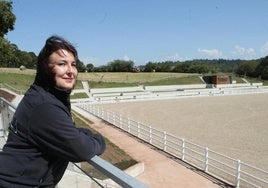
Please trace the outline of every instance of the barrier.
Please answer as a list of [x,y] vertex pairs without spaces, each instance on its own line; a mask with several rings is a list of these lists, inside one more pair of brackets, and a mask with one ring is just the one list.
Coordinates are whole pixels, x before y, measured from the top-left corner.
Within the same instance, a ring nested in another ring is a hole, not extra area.
[[[177,90],[174,88],[178,88],[180,86],[166,86],[168,87],[160,86],[146,86],[148,87],[152,87],[156,90],[150,91],[146,89],[143,91],[137,92],[131,91],[133,92],[125,92],[117,90],[112,90],[110,87],[107,92],[101,93],[97,93],[91,95],[93,96],[89,98],[92,102],[101,103],[113,102],[126,101],[144,100],[167,99],[171,99],[185,97],[198,97],[207,96],[230,95],[240,94],[261,93],[268,93],[268,86],[262,86],[259,84],[255,84],[243,86],[240,83],[240,87],[234,84],[229,85],[229,87],[209,88],[200,88],[205,86],[201,84],[202,85],[181,85],[189,89]],[[78,100],[72,100],[72,102],[79,102],[79,98]],[[131,87],[128,89],[132,91]],[[170,87],[173,89],[168,89]],[[135,91],[135,86],[134,89]]]
[[190,142],[176,136],[141,123],[114,113],[112,112],[106,111],[102,108],[86,103],[77,104],[78,107],[110,123],[124,131],[154,146],[159,149],[196,167],[211,175],[220,179],[237,187],[268,187],[268,172],[245,163],[241,162],[240,160],[234,159],[209,149]]
[[145,89],[141,86],[138,86],[134,87],[126,87],[110,88],[98,88],[90,89],[90,93],[94,95],[95,94],[111,93],[126,92],[133,92],[142,91]]

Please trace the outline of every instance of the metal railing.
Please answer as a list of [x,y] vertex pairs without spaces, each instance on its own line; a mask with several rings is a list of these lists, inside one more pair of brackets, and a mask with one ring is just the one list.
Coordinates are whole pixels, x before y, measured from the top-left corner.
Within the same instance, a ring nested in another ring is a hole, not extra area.
[[140,122],[135,121],[129,118],[123,117],[122,115],[118,115],[112,112],[106,111],[104,109],[88,103],[81,103],[76,105],[77,106],[94,115],[98,117],[132,135],[144,141],[169,154],[186,162],[191,164],[209,174],[237,187],[268,187],[268,172],[237,160],[224,155],[206,148],[190,142],[176,136],[149,126],[145,125]]
[[[133,177],[127,174],[123,171],[119,169],[103,159],[98,156],[94,156],[91,160],[87,161],[89,164],[101,172],[106,176],[114,181],[122,187],[127,188],[147,188],[147,186]],[[0,97],[0,138],[2,137],[6,138],[8,135],[8,125],[12,118],[17,107],[6,100],[4,98]]]

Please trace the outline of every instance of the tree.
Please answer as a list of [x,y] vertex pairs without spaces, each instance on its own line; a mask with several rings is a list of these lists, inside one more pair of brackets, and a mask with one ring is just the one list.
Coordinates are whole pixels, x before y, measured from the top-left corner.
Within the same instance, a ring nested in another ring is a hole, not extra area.
[[155,72],[157,67],[157,65],[156,64],[152,62],[149,62],[145,65],[144,70],[146,72]]
[[30,64],[28,68],[34,68],[35,70],[37,63],[37,57],[35,53],[33,52],[29,52],[27,53],[31,56],[32,62]]
[[94,65],[92,64],[87,64],[86,67],[88,72],[93,72],[94,70]]
[[1,37],[0,38],[0,67],[12,67],[16,66],[16,62],[18,61],[16,56],[15,55],[13,46],[10,43],[10,42],[5,39]]
[[256,76],[255,73],[255,71],[258,65],[258,62],[256,61],[247,61],[239,65],[236,71],[236,73],[245,77],[248,76],[252,77]]
[[113,62],[108,63],[108,68],[110,72],[132,72],[134,65],[133,61],[118,60],[114,60]]
[[107,65],[103,65],[98,67],[97,67],[93,70],[96,72],[108,72],[108,66]]
[[16,17],[12,12],[12,2],[4,1],[1,0],[0,3],[0,26],[1,24],[0,31],[0,37],[2,37],[3,38],[5,34],[6,34],[10,31],[14,30],[14,25],[16,18]]
[[77,68],[78,72],[85,72],[86,70],[86,68],[83,62],[78,59],[77,62]]
[[259,65],[257,66],[256,71],[257,76],[261,78],[262,79],[263,79],[267,80],[268,78],[268,56],[266,56],[266,57],[262,59]]
[[15,53],[16,57],[18,58],[18,62],[15,64],[20,65],[15,67],[23,66],[27,68],[32,68],[36,67],[34,65],[35,63],[32,57],[28,52],[17,50]]

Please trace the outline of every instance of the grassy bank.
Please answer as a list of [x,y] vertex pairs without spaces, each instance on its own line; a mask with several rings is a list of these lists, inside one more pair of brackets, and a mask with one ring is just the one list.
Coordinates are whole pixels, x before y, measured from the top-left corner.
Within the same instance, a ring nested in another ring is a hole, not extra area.
[[[79,73],[75,89],[82,89],[82,81],[88,81],[90,88],[102,88],[125,87],[130,87],[142,85],[146,86],[169,85],[197,84],[201,84],[203,83],[198,74],[172,73],[110,73]],[[13,68],[0,68],[0,84],[2,83],[7,84],[12,87],[18,90],[22,90],[26,91],[33,82],[35,75],[35,70],[21,70]],[[238,83],[245,83],[241,77],[233,76],[233,80],[234,80]],[[246,78],[251,83],[261,82],[256,79]],[[262,81],[264,85],[268,85],[268,81]]]
[[[142,85],[167,85],[190,84],[197,84],[202,82],[197,74],[172,73],[79,73],[78,80],[76,85],[76,89],[82,88],[81,81],[88,81],[91,88],[95,88],[126,87]],[[35,70],[22,70],[11,68],[0,68],[0,83],[4,83],[9,85],[17,89],[27,90],[34,80],[35,74]]]

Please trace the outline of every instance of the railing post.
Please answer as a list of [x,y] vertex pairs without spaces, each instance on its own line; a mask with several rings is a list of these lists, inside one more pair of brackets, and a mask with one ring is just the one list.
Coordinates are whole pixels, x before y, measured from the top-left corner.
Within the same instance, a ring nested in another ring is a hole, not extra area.
[[152,141],[152,127],[150,125],[149,130],[149,142],[151,145]]
[[122,117],[121,113],[119,119],[120,123],[120,127],[122,130]]
[[181,153],[181,158],[184,162],[185,152],[185,141],[186,140],[182,139]]
[[105,111],[104,114],[105,114],[103,118],[101,119],[107,120],[105,121],[110,122],[110,112],[109,111]]
[[4,101],[0,100],[0,137],[3,137],[4,135],[4,126],[3,111],[3,102]]
[[94,115],[96,116],[95,110],[95,106],[91,104],[90,107],[90,112]]
[[236,181],[236,188],[239,188],[240,186],[240,174],[241,162],[239,159],[237,162],[237,168]]
[[11,109],[16,109],[16,106],[10,103],[6,100],[4,98],[0,97],[0,136],[4,136],[5,137],[7,136],[9,123],[11,120],[12,116],[13,116],[11,112],[13,110]]
[[166,131],[164,131],[164,135],[163,140],[164,147],[163,148],[165,152],[166,150],[167,146],[166,148],[167,142],[167,136]]
[[93,113],[93,105],[91,104],[89,104],[89,112]]
[[130,133],[130,118],[127,118],[127,122],[128,126],[127,124],[128,129],[128,133]]
[[7,103],[3,102],[0,103],[2,103],[1,106],[1,116],[2,116],[1,118],[2,128],[0,128],[1,129],[3,130],[3,136],[7,136],[6,135],[8,128],[9,119],[11,118],[9,113],[8,111],[8,107]]
[[113,111],[113,124],[115,125],[116,124],[115,119],[115,113]]
[[208,172],[208,162],[209,152],[208,154],[209,150],[207,147],[205,150],[205,172]]
[[85,105],[86,111],[90,112],[90,104],[86,104],[88,105]]
[[137,122],[138,126],[137,124],[138,131],[138,135],[137,135],[139,139],[140,137],[140,131],[141,133],[140,128],[140,122]]
[[100,117],[100,107],[98,107],[97,110],[97,116]]

